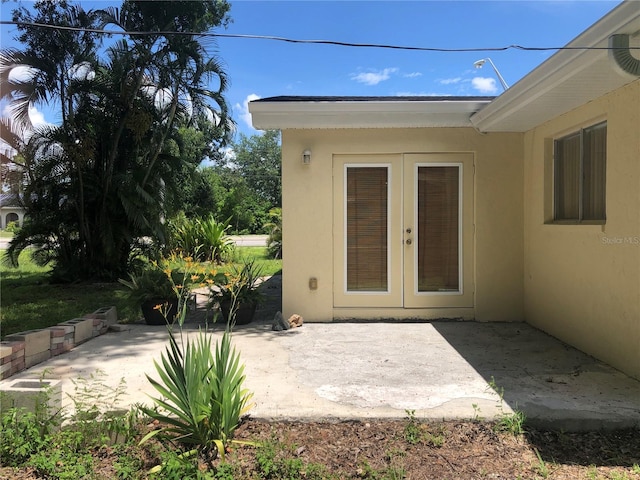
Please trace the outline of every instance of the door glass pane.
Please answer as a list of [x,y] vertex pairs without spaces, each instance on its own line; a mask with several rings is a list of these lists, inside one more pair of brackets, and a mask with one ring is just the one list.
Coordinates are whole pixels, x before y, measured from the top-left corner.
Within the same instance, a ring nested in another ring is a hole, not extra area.
[[424,166],[418,167],[417,190],[418,253],[417,278],[418,292],[459,291],[459,168],[455,166]]
[[387,232],[388,228],[388,167],[348,167],[346,175],[347,179],[346,192],[347,277],[347,291],[388,291],[388,276],[387,272],[388,258]]

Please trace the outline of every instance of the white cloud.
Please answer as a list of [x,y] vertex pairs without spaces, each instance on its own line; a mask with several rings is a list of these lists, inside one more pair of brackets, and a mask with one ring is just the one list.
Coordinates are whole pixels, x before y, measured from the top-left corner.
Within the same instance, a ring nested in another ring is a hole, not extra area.
[[[225,161],[229,162],[233,162],[235,160],[236,156],[235,152],[232,147],[228,146],[230,147],[225,147],[219,150],[219,152]],[[205,168],[215,166],[217,163],[209,158],[205,158],[199,165],[200,168]]]
[[234,108],[238,113],[238,117],[244,121],[247,126],[253,130],[255,130],[252,124],[252,119],[248,107],[249,102],[262,98],[256,94],[252,93],[245,98],[242,105],[238,103],[234,104]]
[[437,82],[442,85],[447,85],[456,84],[462,81],[462,78],[460,77],[454,77],[456,78],[439,79]]
[[404,74],[403,76],[406,78],[414,78],[422,76],[423,74],[419,72],[411,72],[413,73]]
[[231,162],[235,160],[236,158],[236,154],[232,147],[226,147],[222,149],[223,156],[225,160]]
[[34,106],[30,106],[28,112],[30,120],[34,128],[41,126],[49,124],[45,119],[44,114],[41,112]]
[[474,77],[471,82],[473,88],[477,90],[483,94],[492,94],[497,92],[497,88],[495,79],[491,78],[479,77]]
[[356,74],[352,74],[351,79],[360,83],[371,86],[376,85],[381,82],[389,79],[392,73],[397,72],[398,68],[386,68],[380,71],[366,72]]

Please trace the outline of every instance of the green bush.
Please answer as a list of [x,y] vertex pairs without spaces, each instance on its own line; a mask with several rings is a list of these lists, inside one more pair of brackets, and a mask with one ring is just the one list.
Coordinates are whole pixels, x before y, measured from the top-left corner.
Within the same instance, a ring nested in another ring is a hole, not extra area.
[[89,477],[93,473],[94,459],[90,452],[86,451],[83,447],[87,440],[80,431],[69,430],[62,430],[47,440],[56,447],[41,450],[32,455],[27,464],[34,469],[40,477],[53,480],[75,480]]
[[14,221],[7,223],[5,230],[10,233],[17,233],[20,229],[20,227],[18,223]]
[[23,409],[11,408],[2,414],[1,421],[0,448],[0,464],[4,466],[10,466],[15,467],[22,464],[34,454],[42,449],[47,445],[46,436],[47,431],[43,431],[35,414],[28,412]]
[[192,455],[181,454],[173,450],[168,450],[160,454],[162,462],[162,468],[153,470],[150,475],[150,479],[165,480],[213,480],[214,478],[210,473],[201,471],[198,467],[197,458]]
[[261,265],[257,263],[255,259],[248,259],[238,263],[232,264],[226,273],[224,283],[210,286],[210,293],[212,300],[219,302],[231,302],[232,306],[232,313],[240,304],[251,302],[259,303],[262,299],[263,295],[258,289],[260,279],[263,273],[263,269]]
[[270,256],[277,259],[282,258],[282,209],[278,207],[270,209],[269,214],[270,222],[266,223],[264,226],[269,233],[267,244],[268,251]]
[[229,252],[234,245],[227,235],[228,223],[217,221],[214,217],[189,219],[182,214],[171,220],[168,227],[169,235],[167,246],[169,250],[177,252],[186,257],[190,257],[196,261],[210,261],[221,262],[224,255]]

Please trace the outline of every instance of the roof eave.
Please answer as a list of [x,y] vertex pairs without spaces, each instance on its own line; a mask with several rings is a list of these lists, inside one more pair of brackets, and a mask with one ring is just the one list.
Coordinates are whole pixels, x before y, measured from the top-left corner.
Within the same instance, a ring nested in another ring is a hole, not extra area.
[[415,101],[398,100],[336,101],[304,101],[259,101],[248,104],[254,127],[261,130],[278,129],[349,128],[402,128],[440,126],[463,127],[471,127],[470,116],[483,108],[489,103],[491,99],[457,100],[439,100],[431,101],[425,96],[425,100]]
[[[510,131],[525,132],[543,122],[562,114],[594,98],[584,98],[580,101],[568,102],[558,102],[554,109],[548,109],[544,118],[532,118],[527,111],[527,107],[544,95],[553,90],[561,84],[575,78],[579,78],[583,72],[598,62],[609,62],[607,50],[600,50],[569,49],[559,51],[507,90],[484,109],[473,114],[470,119],[473,125],[482,132],[501,131]],[[621,4],[568,44],[567,47],[606,47],[610,36],[615,33],[635,33],[638,27],[639,17],[636,2],[628,1]],[[621,86],[632,81],[628,77],[620,76],[616,85]],[[510,128],[510,118],[518,117],[518,127]],[[594,97],[606,94],[612,89],[603,87]],[[612,75],[618,75],[612,71]]]

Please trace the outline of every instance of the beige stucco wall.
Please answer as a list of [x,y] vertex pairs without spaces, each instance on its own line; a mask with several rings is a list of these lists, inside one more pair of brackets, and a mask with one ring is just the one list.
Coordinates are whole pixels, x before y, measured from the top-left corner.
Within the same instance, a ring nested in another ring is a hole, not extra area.
[[[640,80],[533,129],[525,135],[524,285],[525,293],[525,319],[535,326],[635,377],[640,379]],[[606,225],[562,225],[544,224],[551,216],[551,160],[552,138],[607,119]]]
[[[487,321],[521,321],[523,317],[523,167],[521,134],[481,134],[470,128],[446,128],[424,129],[283,130],[283,313],[287,316],[298,312],[308,321],[327,321],[343,317],[367,318],[384,317],[461,317]],[[334,154],[410,153],[442,152],[472,152],[475,158],[474,201],[475,232],[466,232],[474,237],[475,308],[466,310],[364,309],[333,309],[334,232],[332,196],[333,189],[332,160]],[[306,148],[312,151],[311,165],[303,165],[301,155]],[[318,290],[309,289],[309,281],[312,277],[317,279]]]

